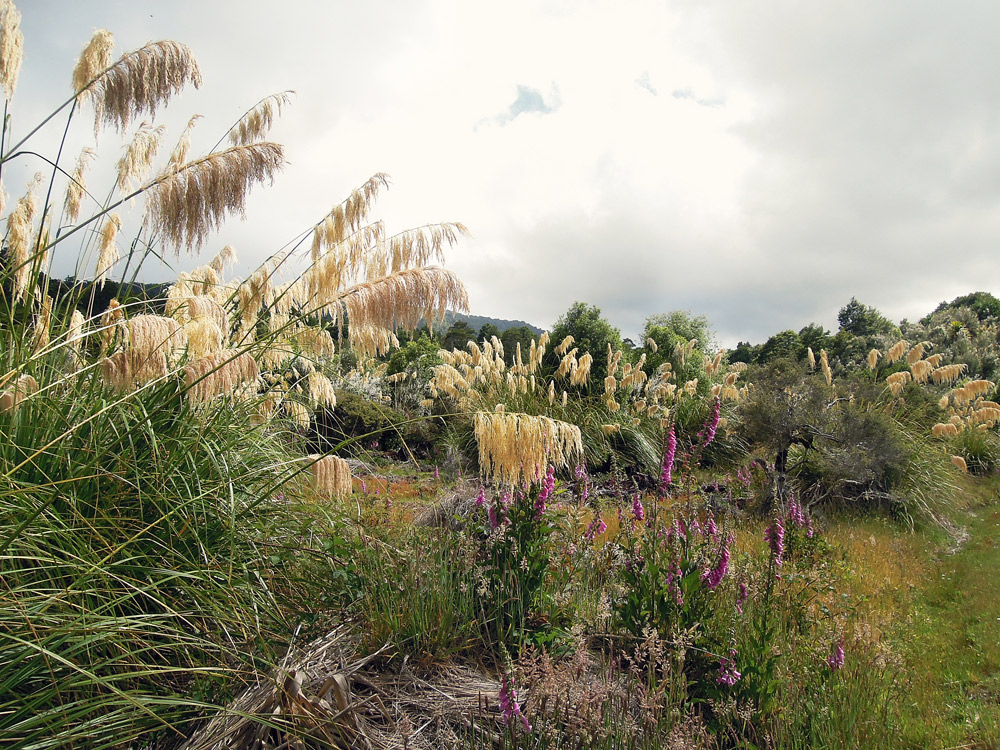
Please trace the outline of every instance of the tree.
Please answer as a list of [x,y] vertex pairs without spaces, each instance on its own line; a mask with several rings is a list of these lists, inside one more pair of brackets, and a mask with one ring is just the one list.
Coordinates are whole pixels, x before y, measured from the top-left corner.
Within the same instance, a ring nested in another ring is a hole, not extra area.
[[798,354],[801,347],[800,337],[792,330],[785,330],[770,337],[761,347],[758,354],[758,362],[766,363],[779,358],[798,358]]
[[447,350],[457,349],[466,350],[467,342],[477,340],[477,332],[465,321],[456,321],[450,327],[441,339],[441,348]]
[[[647,344],[647,372],[652,373],[664,362],[670,361],[676,379],[681,383],[698,376],[702,369],[705,356],[714,356],[715,344],[714,335],[705,316],[693,316],[687,311],[676,310],[650,316],[646,320],[643,334],[645,342],[652,340],[656,345],[656,352]],[[675,354],[676,346],[687,344],[691,339],[696,341],[694,350],[681,361]]]
[[568,311],[557,320],[551,332],[551,346],[556,346],[568,335],[572,335],[581,355],[588,351],[594,359],[591,368],[591,380],[602,379],[607,375],[608,360],[607,353],[609,344],[614,351],[622,346],[621,332],[602,317],[600,308],[577,301],[572,304]]
[[501,335],[501,332],[495,324],[489,323],[484,323],[479,330],[477,339],[480,344],[485,341],[489,341],[494,335],[499,339]]
[[707,317],[703,315],[693,316],[689,311],[681,310],[674,310],[667,313],[662,313],[651,315],[646,319],[645,328],[647,330],[653,327],[660,327],[668,330],[686,342],[694,339],[698,341],[697,348],[704,353],[713,353],[716,348],[715,336]]
[[442,362],[437,353],[441,347],[436,339],[422,333],[416,338],[408,342],[393,352],[389,359],[386,375],[391,375],[406,371],[418,373],[418,377],[424,382],[430,380],[430,371],[432,367]]
[[899,330],[897,326],[884,316],[874,307],[862,304],[852,297],[849,303],[838,312],[838,320],[840,330],[861,337],[873,337],[881,334],[888,335],[899,335]]
[[513,364],[518,344],[520,344],[523,362],[527,359],[531,341],[537,341],[537,337],[526,325],[509,328],[502,333],[500,337],[501,342],[504,348],[505,355],[505,359],[509,364]]
[[739,341],[735,348],[729,351],[727,360],[731,363],[741,362],[749,364],[756,362],[758,354],[760,349],[760,345],[754,345],[749,342]]
[[800,360],[807,356],[807,349],[811,348],[817,357],[821,350],[830,348],[832,344],[832,339],[829,331],[822,326],[816,323],[811,323],[799,330],[798,336],[800,348],[796,356]]

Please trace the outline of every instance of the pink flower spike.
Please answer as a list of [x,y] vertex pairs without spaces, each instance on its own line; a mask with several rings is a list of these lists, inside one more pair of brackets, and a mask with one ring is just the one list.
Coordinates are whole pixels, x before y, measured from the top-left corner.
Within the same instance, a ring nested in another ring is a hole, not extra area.
[[834,650],[827,658],[827,665],[832,671],[836,671],[843,667],[845,659],[845,655],[843,635],[841,635],[837,644]]
[[643,522],[645,515],[643,505],[640,496],[637,492],[633,497],[632,506],[632,512],[636,521]]

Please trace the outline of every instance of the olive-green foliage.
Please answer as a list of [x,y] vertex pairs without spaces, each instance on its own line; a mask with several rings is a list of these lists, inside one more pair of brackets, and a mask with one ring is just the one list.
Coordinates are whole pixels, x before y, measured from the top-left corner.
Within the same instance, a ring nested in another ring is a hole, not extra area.
[[995,473],[1000,467],[1000,437],[993,430],[980,430],[973,427],[962,430],[957,437],[953,438],[952,444],[955,454],[963,457],[970,472],[982,475]]
[[557,345],[568,335],[572,335],[575,341],[574,346],[579,348],[580,353],[589,352],[594,360],[591,369],[591,381],[601,383],[607,374],[608,362],[608,344],[614,351],[622,346],[621,332],[602,317],[600,308],[579,301],[573,303],[567,312],[558,319],[552,329],[550,347]]
[[320,450],[337,449],[339,453],[358,454],[364,452],[373,441],[377,441],[382,449],[391,450],[401,448],[404,441],[404,418],[388,406],[376,404],[355,393],[344,391],[336,391],[337,405],[316,416],[316,431]]
[[[704,358],[714,356],[715,350],[715,339],[706,316],[693,316],[687,311],[676,310],[668,313],[653,315],[647,318],[644,326],[642,351],[647,355],[647,372],[652,373],[664,362],[670,362],[677,382],[682,383],[699,376],[704,370]],[[687,356],[683,364],[675,354],[675,350],[678,344],[683,345],[692,340],[697,342],[693,352]],[[650,338],[658,345],[655,353],[647,343]]]
[[740,406],[740,434],[752,445],[764,447],[773,458],[779,492],[785,476],[792,479],[808,502],[846,502],[894,506],[906,502],[899,494],[912,460],[913,435],[893,412],[895,401],[883,402],[880,392],[862,382],[840,381],[830,388],[820,374],[807,374],[802,365],[785,358],[753,372],[754,389],[749,399]]
[[444,349],[449,351],[455,349],[466,350],[466,346],[469,341],[476,341],[477,337],[477,333],[466,321],[455,321],[441,337],[439,348]]
[[[1000,300],[988,292],[976,292],[960,296],[949,302],[941,302],[933,313],[945,311],[950,309],[969,308],[974,312],[980,321],[1000,318]],[[930,315],[919,322],[924,323]]]
[[443,363],[437,353],[442,347],[438,341],[425,333],[421,333],[418,338],[409,341],[393,352],[389,359],[386,375],[391,375],[402,372],[417,373],[417,378],[422,382],[426,382],[430,379],[432,367]]
[[794,330],[786,330],[771,336],[761,347],[757,355],[757,361],[764,363],[780,358],[796,358],[801,347],[799,336]]
[[504,349],[505,356],[505,360],[509,365],[514,363],[517,348],[519,344],[522,356],[522,361],[527,361],[531,342],[538,340],[538,336],[527,326],[517,326],[506,329],[499,338]]
[[852,297],[849,303],[838,312],[838,321],[841,331],[860,337],[873,337],[879,335],[890,335],[898,333],[898,327],[883,315],[874,307],[862,304]]

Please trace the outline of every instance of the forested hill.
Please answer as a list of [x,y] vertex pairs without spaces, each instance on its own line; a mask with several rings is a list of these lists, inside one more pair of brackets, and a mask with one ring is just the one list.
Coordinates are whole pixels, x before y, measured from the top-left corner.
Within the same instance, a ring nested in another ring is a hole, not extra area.
[[545,330],[521,320],[512,320],[498,319],[485,316],[458,313],[448,310],[445,316],[445,320],[442,330],[446,329],[456,322],[466,322],[469,327],[478,331],[484,325],[493,325],[501,332],[512,328],[525,327],[531,330],[536,336],[540,336]]

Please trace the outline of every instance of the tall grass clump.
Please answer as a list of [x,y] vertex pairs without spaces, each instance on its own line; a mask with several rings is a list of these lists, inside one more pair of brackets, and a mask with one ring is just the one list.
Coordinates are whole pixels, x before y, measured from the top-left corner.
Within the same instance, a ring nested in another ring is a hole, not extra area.
[[[113,273],[133,280],[147,258],[199,253],[231,214],[242,214],[249,191],[270,182],[284,163],[283,147],[264,139],[275,114],[289,101],[288,92],[263,99],[227,131],[231,146],[191,157],[193,118],[168,156],[157,158],[165,129],[149,121],[128,132],[138,117],[152,118],[184,87],[203,83],[193,52],[177,42],[155,42],[115,59],[113,35],[100,29],[86,47],[72,76],[72,92],[38,127],[14,134],[6,117],[0,141],[0,177],[15,159],[38,159],[42,170],[6,212],[0,283],[0,734],[8,747],[136,747],[178,743],[189,734],[192,722],[269,673],[323,584],[308,568],[291,565],[320,523],[328,539],[339,531],[328,501],[351,490],[350,468],[334,456],[309,453],[304,436],[314,411],[330,407],[336,397],[327,373],[340,327],[361,356],[381,351],[394,340],[392,330],[467,305],[464,288],[454,274],[430,264],[466,230],[459,224],[438,225],[389,236],[368,215],[387,178],[378,174],[244,279],[224,277],[236,256],[228,246],[207,264],[179,275],[162,299],[97,303],[99,289]],[[79,113],[92,108],[95,133],[114,129],[126,139],[112,188],[100,194],[85,183],[96,150],[86,147],[70,170],[63,152]],[[10,112],[24,45],[14,4],[0,1],[0,80]],[[56,153],[42,158],[30,143],[43,126],[61,116],[66,130]],[[49,280],[53,251],[77,246],[75,282],[58,284]],[[316,555],[335,565],[336,555]]]

